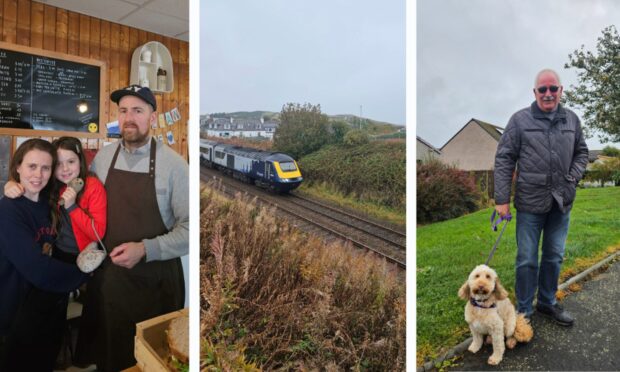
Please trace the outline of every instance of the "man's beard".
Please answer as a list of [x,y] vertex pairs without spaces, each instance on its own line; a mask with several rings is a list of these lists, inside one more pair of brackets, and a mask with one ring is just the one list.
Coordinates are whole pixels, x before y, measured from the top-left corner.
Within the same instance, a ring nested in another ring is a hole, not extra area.
[[122,137],[125,143],[128,143],[134,145],[140,145],[146,143],[149,136],[148,129],[145,133],[141,133],[137,127],[135,130],[127,131],[124,127],[121,133]]

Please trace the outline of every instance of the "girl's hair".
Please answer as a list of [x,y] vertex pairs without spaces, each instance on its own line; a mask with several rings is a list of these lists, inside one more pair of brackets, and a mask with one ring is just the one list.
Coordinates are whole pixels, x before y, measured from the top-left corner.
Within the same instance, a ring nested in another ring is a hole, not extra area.
[[[55,154],[59,148],[60,149],[71,151],[77,155],[80,163],[80,168],[78,177],[82,179],[86,184],[86,179],[89,174],[86,159],[83,150],[81,141],[77,138],[73,137],[60,137],[52,142],[52,146],[55,148]],[[60,197],[60,190],[63,185],[62,182],[55,180],[51,194],[52,212],[52,225],[56,232],[60,230],[60,212],[58,209],[58,204]],[[84,186],[77,195],[75,203],[77,204],[84,192],[85,188]],[[56,169],[54,167],[54,174]]]

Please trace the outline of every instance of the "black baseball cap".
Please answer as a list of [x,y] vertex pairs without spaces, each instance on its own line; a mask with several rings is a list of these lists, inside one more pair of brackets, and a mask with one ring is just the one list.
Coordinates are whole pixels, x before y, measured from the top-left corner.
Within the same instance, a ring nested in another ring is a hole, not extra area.
[[140,98],[152,106],[155,112],[157,108],[156,100],[151,90],[147,87],[143,87],[139,85],[130,85],[130,86],[117,90],[111,93],[110,97],[112,101],[118,104],[121,98],[125,96],[130,95]]

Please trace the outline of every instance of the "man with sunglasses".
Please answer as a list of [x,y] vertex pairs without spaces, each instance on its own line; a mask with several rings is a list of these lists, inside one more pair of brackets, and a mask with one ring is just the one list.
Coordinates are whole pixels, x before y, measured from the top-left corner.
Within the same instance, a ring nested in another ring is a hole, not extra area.
[[[560,325],[571,326],[575,319],[556,302],[556,294],[569,224],[569,218],[579,180],[583,177],[588,160],[588,150],[577,115],[560,104],[563,87],[556,72],[545,68],[537,74],[533,91],[536,100],[530,106],[513,114],[499,142],[495,160],[495,199],[497,212],[502,216],[510,214],[510,201],[513,172],[516,180],[514,203],[516,210],[516,237],[518,249],[516,260],[516,286],[517,312],[523,313],[529,318],[533,312],[533,300],[538,288],[536,311],[550,317]],[[538,249],[542,235],[542,254],[539,266]]]

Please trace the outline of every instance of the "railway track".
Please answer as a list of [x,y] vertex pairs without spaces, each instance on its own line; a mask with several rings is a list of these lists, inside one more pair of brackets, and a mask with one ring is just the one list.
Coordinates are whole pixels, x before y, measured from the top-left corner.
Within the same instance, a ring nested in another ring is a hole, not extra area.
[[382,225],[351,213],[315,200],[295,194],[283,195],[277,195],[223,175],[212,169],[201,167],[201,181],[208,182],[215,180],[221,184],[220,190],[231,197],[240,192],[257,197],[258,202],[266,205],[275,206],[279,214],[283,214],[292,224],[309,233],[321,236],[327,241],[337,239],[350,242],[354,246],[373,252],[402,269],[406,269],[406,257],[405,253],[406,239],[405,233]]

